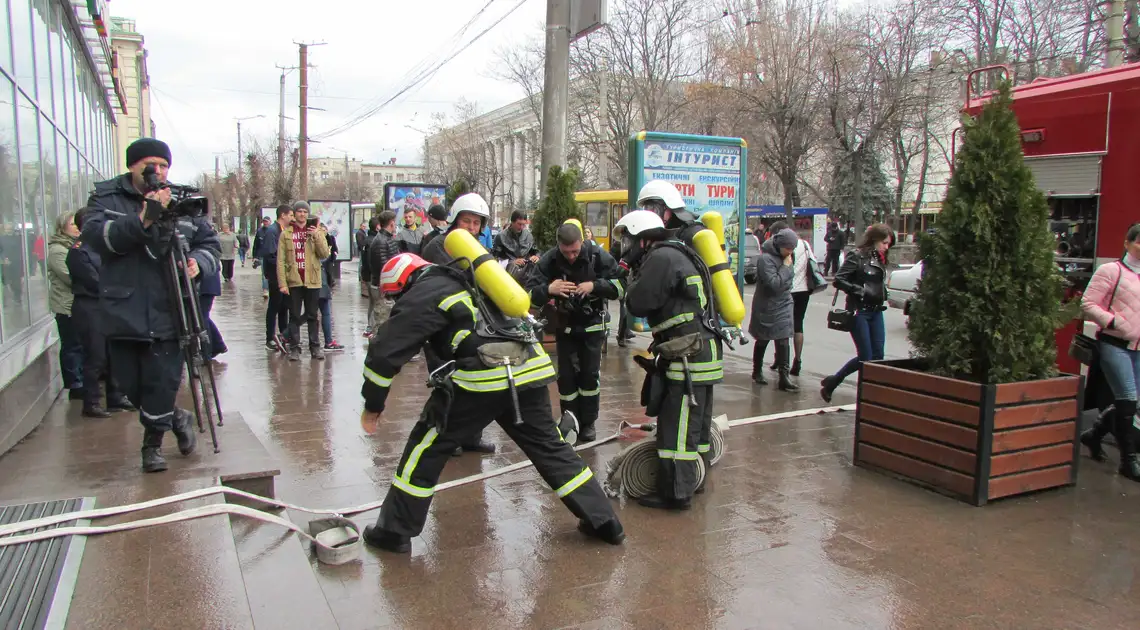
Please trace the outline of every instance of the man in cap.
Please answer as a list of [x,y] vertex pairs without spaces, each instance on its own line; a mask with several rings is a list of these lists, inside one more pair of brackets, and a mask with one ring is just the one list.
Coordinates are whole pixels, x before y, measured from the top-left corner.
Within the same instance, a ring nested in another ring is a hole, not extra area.
[[[186,252],[186,268],[178,270],[191,278],[218,273],[220,247],[216,233],[204,217],[168,216],[172,193],[164,186],[172,158],[169,146],[155,138],[141,138],[125,150],[129,173],[97,184],[87,203],[89,211],[83,226],[83,240],[93,246],[102,258],[100,282],[103,329],[108,340],[108,354],[113,376],[128,399],[138,407],[144,431],[142,446],[142,468],[149,473],[168,469],[160,448],[166,431],[174,432],[180,453],[188,456],[195,447],[196,438],[188,411],[174,407],[182,379],[183,356],[179,338],[181,332],[179,307],[190,309],[190,304],[175,305],[167,264],[170,247],[181,246]],[[143,175],[152,173],[160,187],[155,191]]]
[[425,250],[430,242],[436,237],[445,232],[448,226],[447,218],[448,214],[442,205],[438,204],[433,204],[428,211],[428,223],[432,226],[430,231],[424,236],[420,244],[421,250]]

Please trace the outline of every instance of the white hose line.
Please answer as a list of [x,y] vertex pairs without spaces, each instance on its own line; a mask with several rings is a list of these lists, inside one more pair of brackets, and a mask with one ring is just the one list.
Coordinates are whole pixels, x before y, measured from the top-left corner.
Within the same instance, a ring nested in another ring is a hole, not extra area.
[[823,414],[847,411],[855,411],[855,405],[840,405],[798,410],[739,419],[727,422],[730,427],[742,426],[779,420],[819,414]]

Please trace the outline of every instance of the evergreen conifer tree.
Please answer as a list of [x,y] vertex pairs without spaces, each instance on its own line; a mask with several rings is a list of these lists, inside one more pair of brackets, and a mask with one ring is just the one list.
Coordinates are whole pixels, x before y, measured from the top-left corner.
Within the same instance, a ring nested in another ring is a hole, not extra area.
[[575,218],[584,223],[584,214],[578,207],[574,199],[575,188],[578,175],[574,169],[564,170],[558,165],[551,167],[544,195],[533,218],[531,231],[541,252],[556,246],[556,231],[566,219]]
[[1055,373],[1056,347],[1054,333],[1060,311],[1062,277],[1054,260],[1054,240],[1048,228],[1048,206],[1023,158],[1019,127],[1011,105],[1010,86],[1006,82],[976,118],[964,120],[965,138],[956,156],[955,166],[934,234],[921,235],[920,244],[923,275],[912,306],[909,335],[917,354],[927,359],[934,373],[987,384],[1039,379]]
[[456,199],[461,196],[470,192],[471,192],[468,184],[464,178],[458,178],[449,186],[445,194],[445,207],[449,210]]

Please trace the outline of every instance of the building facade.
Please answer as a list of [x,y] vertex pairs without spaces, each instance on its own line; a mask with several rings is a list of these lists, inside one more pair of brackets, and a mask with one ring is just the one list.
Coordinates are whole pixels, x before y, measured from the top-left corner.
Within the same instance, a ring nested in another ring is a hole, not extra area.
[[0,46],[0,410],[0,454],[8,449],[40,422],[62,387],[57,355],[58,333],[48,302],[49,286],[46,271],[47,242],[59,214],[83,207],[94,183],[116,173],[115,114],[125,106],[119,84],[114,76],[102,1],[75,2],[60,0],[0,0],[0,31],[9,45]]
[[126,172],[125,155],[126,147],[135,140],[144,137],[156,137],[155,128],[151,115],[150,87],[146,61],[147,53],[143,36],[137,32],[135,20],[112,17],[110,28],[112,63],[126,101],[125,112],[119,112],[116,128],[116,172]]

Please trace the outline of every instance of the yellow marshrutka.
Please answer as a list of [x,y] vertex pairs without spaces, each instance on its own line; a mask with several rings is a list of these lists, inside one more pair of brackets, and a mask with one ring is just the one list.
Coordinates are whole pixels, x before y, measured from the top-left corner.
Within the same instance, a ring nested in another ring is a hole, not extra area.
[[703,229],[694,236],[693,241],[694,248],[701,257],[710,270],[712,279],[712,289],[721,318],[731,326],[738,327],[742,326],[746,313],[746,309],[725,255],[714,232],[708,229]]
[[531,304],[529,295],[468,231],[461,229],[453,229],[445,237],[444,245],[448,254],[457,259],[464,259],[474,267],[475,281],[483,292],[487,294],[505,316],[519,318],[525,318],[529,313]]

